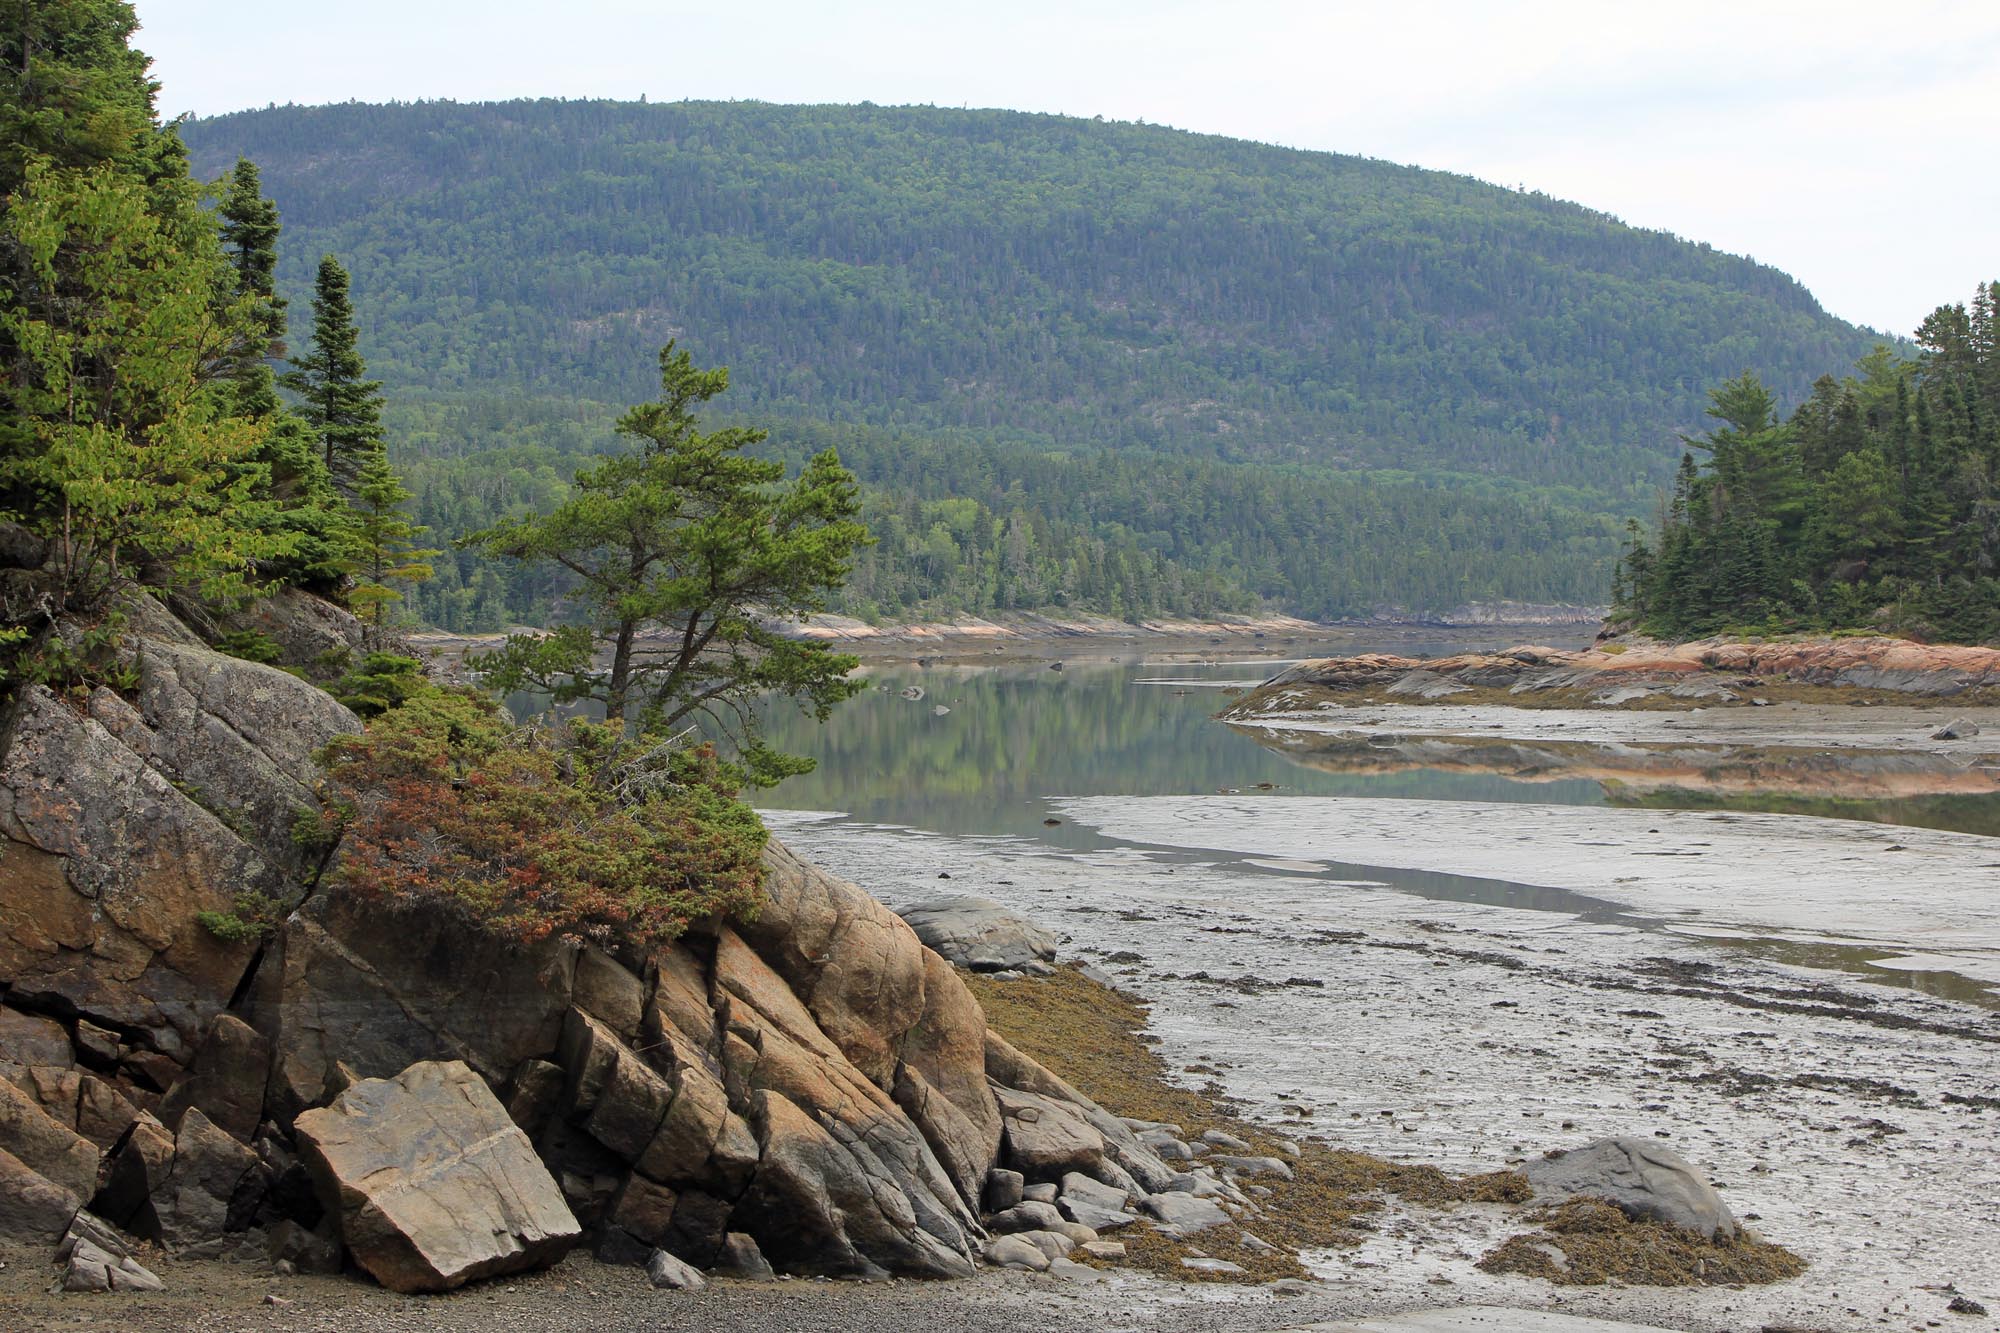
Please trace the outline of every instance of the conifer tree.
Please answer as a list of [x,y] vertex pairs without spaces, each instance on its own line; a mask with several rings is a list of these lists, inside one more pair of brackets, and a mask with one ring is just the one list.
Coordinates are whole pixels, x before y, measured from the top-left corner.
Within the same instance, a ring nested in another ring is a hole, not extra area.
[[358,330],[354,321],[348,274],[331,253],[322,258],[315,282],[313,344],[306,356],[292,360],[293,370],[281,377],[281,385],[300,396],[299,411],[320,437],[324,464],[335,485],[348,497],[356,496],[361,471],[372,453],[382,448],[381,382],[365,379],[366,365],[358,350]]
[[243,343],[235,373],[243,414],[261,418],[279,409],[270,359],[283,356],[287,302],[275,291],[276,245],[281,229],[276,203],[263,195],[257,167],[247,159],[239,158],[219,207],[222,240],[230,255],[239,296],[253,301],[253,327]]
[[417,546],[417,539],[427,530],[411,521],[403,508],[412,495],[403,485],[388,461],[386,450],[378,448],[370,452],[359,470],[353,508],[354,518],[348,568],[355,581],[345,594],[350,607],[369,625],[374,647],[384,642],[388,611],[405,596],[396,585],[409,586],[431,579],[433,571],[429,561],[441,552]]

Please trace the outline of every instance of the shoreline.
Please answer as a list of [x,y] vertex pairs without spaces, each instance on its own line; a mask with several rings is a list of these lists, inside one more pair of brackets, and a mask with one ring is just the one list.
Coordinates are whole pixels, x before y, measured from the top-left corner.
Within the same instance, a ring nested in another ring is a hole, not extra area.
[[[1025,615],[997,619],[963,618],[955,621],[876,625],[843,617],[824,616],[792,629],[797,637],[828,644],[865,661],[986,662],[997,660],[1099,660],[1137,653],[1154,660],[1261,657],[1292,662],[1331,654],[1296,651],[1302,648],[1352,649],[1363,643],[1408,640],[1413,649],[1436,640],[1462,652],[1468,639],[1479,639],[1495,650],[1515,641],[1522,631],[1540,629],[1561,640],[1585,641],[1601,621],[1597,608],[1576,608],[1574,618],[1477,621],[1401,618],[1319,622],[1284,616],[1227,616],[1205,621],[1156,619],[1136,623],[1101,617],[1055,618]],[[504,633],[466,634],[426,629],[404,634],[407,643],[436,655],[457,656],[497,648],[509,633],[527,632],[525,626]]]

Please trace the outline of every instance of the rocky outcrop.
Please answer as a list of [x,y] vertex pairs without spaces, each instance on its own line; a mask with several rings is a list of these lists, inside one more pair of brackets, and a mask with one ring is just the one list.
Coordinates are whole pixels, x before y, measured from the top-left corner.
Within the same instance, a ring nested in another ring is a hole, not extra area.
[[324,1199],[338,1216],[344,1242],[359,1264],[386,1287],[403,1292],[450,1290],[474,1279],[543,1266],[564,1254],[580,1236],[579,1226],[525,1134],[514,1124],[484,1082],[463,1062],[415,1064],[392,1080],[363,1080],[346,1089],[330,1106],[306,1111],[294,1128]]
[[1312,708],[1325,701],[1395,695],[1439,700],[1474,688],[1573,703],[1615,706],[1659,694],[1714,703],[1749,702],[1756,689],[1776,682],[1825,687],[1848,687],[1931,697],[1950,697],[2000,687],[2000,648],[1924,644],[1884,637],[1758,641],[1712,639],[1670,646],[1637,639],[1582,651],[1523,646],[1500,652],[1420,659],[1374,654],[1303,663],[1280,674],[1230,707],[1223,716],[1235,721]]
[[900,914],[919,940],[950,963],[977,972],[1045,971],[1056,956],[1057,938],[1018,913],[991,900],[975,896],[961,895],[929,900],[903,909]]
[[231,913],[239,895],[253,892],[280,904],[294,899],[301,855],[289,832],[297,812],[312,806],[313,753],[334,736],[360,725],[347,709],[291,674],[207,649],[155,604],[140,598],[125,650],[137,684],[126,694],[101,686],[79,700],[33,685],[18,694],[0,740],[0,904],[0,981],[8,1007],[64,1018],[78,1042],[101,1033],[88,1065],[120,1096],[142,1107],[170,1087],[219,1013],[231,1003],[257,951],[254,939],[221,939],[198,924],[200,913]]
[[[743,921],[701,921],[672,945],[644,952],[556,937],[527,943],[495,935],[445,900],[390,904],[323,887],[290,828],[313,797],[315,751],[358,723],[345,709],[292,674],[213,652],[157,605],[141,598],[128,621],[132,688],[72,696],[29,687],[14,701],[0,766],[0,1233],[55,1245],[88,1205],[107,1222],[74,1235],[66,1251],[75,1283],[96,1290],[145,1285],[113,1226],[184,1258],[229,1256],[326,1271],[347,1252],[388,1286],[428,1291],[547,1262],[582,1237],[607,1259],[851,1276],[969,1276],[986,1243],[980,1197],[996,1168],[1031,1180],[1047,1214],[1029,1234],[1056,1256],[1096,1235],[1050,1202],[1120,1225],[1138,1217],[1111,1204],[1168,1189],[1227,1191],[1225,1181],[1176,1175],[1115,1118],[993,1034],[957,971],[863,889],[768,846],[763,908]],[[291,652],[334,656],[351,636],[316,603],[282,607],[264,632]],[[206,929],[197,918],[231,912],[248,891],[277,906],[270,931]]]
[[1602,1198],[1635,1219],[1668,1223],[1712,1238],[1731,1239],[1739,1233],[1738,1224],[1718,1193],[1684,1158],[1648,1139],[1603,1138],[1576,1150],[1552,1154],[1529,1163],[1524,1170],[1538,1202],[1555,1202],[1578,1196]]

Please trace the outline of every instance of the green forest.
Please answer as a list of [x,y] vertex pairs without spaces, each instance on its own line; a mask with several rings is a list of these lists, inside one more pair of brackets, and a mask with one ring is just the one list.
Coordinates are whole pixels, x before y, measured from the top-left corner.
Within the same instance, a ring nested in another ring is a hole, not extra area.
[[407,593],[418,618],[457,630],[544,623],[562,614],[563,577],[451,546],[508,515],[552,507],[577,469],[613,446],[612,421],[648,389],[654,352],[672,337],[734,372],[725,423],[768,428],[764,454],[795,462],[830,444],[862,480],[865,519],[875,533],[836,609],[888,619],[1065,607],[1129,617],[1270,608],[1318,618],[1439,611],[1477,600],[1602,602],[1619,546],[1619,518],[1644,511],[1672,475],[1676,434],[1700,421],[1706,387],[1753,365],[1796,398],[1820,369],[1864,356],[1880,339],[1830,317],[1786,274],[1575,206],[1442,173],[1131,124],[939,108],[539,102],[270,108],[181,125],[197,172],[221,176],[249,156],[284,221],[275,274],[300,338],[320,255],[333,253],[352,276],[359,349],[383,384],[388,445],[439,555],[434,578]]
[[1748,372],[1712,391],[1709,414],[1719,425],[1690,439],[1655,535],[1635,532],[1617,572],[1615,616],[1665,637],[1683,639],[1730,629],[1879,629],[1929,639],[1971,643],[2000,641],[2000,314],[2000,281],[1978,286],[1970,303],[1941,305],[1920,325],[1914,358],[1876,352],[1843,378],[1824,375],[1792,413],[1783,415],[1772,389]]

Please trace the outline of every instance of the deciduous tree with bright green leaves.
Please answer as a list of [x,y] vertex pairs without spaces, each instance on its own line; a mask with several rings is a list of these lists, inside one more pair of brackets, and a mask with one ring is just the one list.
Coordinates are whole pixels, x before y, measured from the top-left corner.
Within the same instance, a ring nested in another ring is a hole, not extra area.
[[734,745],[749,781],[764,785],[810,769],[811,761],[778,753],[761,742],[757,721],[759,701],[771,693],[789,697],[820,720],[860,687],[847,677],[857,659],[780,633],[772,622],[817,612],[846,576],[856,552],[871,539],[858,519],[857,485],[831,449],[813,456],[789,483],[780,464],[743,455],[764,433],[735,427],[703,433],[693,411],[727,389],[727,370],[695,368],[691,356],[670,342],[660,354],[661,397],[630,409],[617,429],[638,447],[578,472],[570,496],[547,515],[506,522],[467,538],[492,554],[558,564],[572,574],[582,622],[544,635],[512,636],[502,650],[473,660],[489,684],[505,690],[538,688],[560,701],[595,700],[612,720],[664,732],[695,722]]

